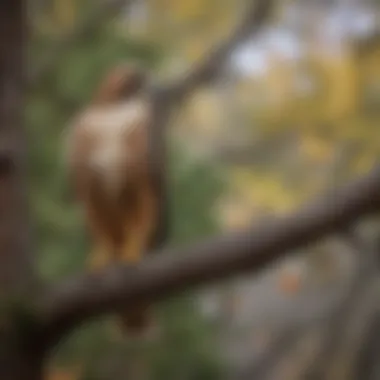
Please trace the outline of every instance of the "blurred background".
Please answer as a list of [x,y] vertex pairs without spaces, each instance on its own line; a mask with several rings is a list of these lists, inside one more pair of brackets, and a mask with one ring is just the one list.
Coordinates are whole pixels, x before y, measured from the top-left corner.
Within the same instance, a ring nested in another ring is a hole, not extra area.
[[[171,245],[189,244],[205,237],[243,228],[264,218],[290,211],[322,192],[368,171],[380,160],[380,2],[375,0],[282,0],[275,2],[271,17],[254,37],[238,45],[226,61],[216,82],[192,92],[167,125],[169,185],[171,212]],[[70,337],[52,357],[46,376],[47,380],[139,380],[348,379],[380,379],[380,366],[375,360],[380,351],[380,319],[377,308],[380,290],[375,257],[380,248],[380,220],[373,219],[358,225],[354,233],[343,233],[296,252],[259,275],[237,278],[206,288],[187,292],[155,305],[164,334],[158,343],[123,342],[116,333],[112,318],[95,321]],[[80,210],[74,201],[63,159],[63,133],[68,122],[86,103],[105,72],[121,61],[130,59],[150,69],[157,81],[164,83],[180,76],[204,58],[213,46],[229,36],[250,0],[147,0],[119,1],[117,8],[111,0],[37,0],[30,3],[29,15],[32,33],[29,60],[32,71],[43,67],[50,58],[47,54],[55,45],[60,58],[49,65],[29,91],[26,118],[30,140],[32,200],[38,246],[38,269],[46,281],[56,281],[65,276],[83,271],[89,245]],[[79,29],[94,15],[95,24],[84,30]],[[76,30],[73,38],[65,38]]]

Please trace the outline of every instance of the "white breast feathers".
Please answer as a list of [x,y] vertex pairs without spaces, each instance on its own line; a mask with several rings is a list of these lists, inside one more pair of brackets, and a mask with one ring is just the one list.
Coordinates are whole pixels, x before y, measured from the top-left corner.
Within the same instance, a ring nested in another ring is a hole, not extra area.
[[88,158],[89,162],[91,168],[96,171],[105,182],[110,191],[115,192],[118,188],[119,180],[129,173],[120,174],[120,170],[123,170],[124,164],[128,158],[129,152],[125,142],[128,135],[134,131],[140,124],[146,120],[148,113],[146,102],[141,101],[131,101],[114,105],[93,109],[86,113],[81,121],[83,127],[96,141],[95,145]]
[[84,115],[81,121],[85,127],[90,133],[104,136],[125,133],[133,130],[147,115],[147,108],[146,103],[140,100],[137,100],[104,107],[91,110]]

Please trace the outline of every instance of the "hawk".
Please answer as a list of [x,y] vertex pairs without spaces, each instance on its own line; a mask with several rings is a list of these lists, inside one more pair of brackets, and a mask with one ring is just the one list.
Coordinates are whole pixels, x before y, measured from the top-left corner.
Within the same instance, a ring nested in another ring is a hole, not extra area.
[[[100,84],[91,102],[68,127],[67,162],[71,179],[78,201],[83,208],[88,229],[92,239],[93,250],[90,255],[90,266],[94,269],[100,268],[111,262],[121,262],[132,265],[140,261],[147,251],[160,243],[157,239],[163,200],[162,188],[158,180],[160,176],[155,173],[152,150],[154,146],[151,136],[151,130],[153,119],[153,104],[149,95],[146,72],[131,65],[123,65],[116,67],[109,72]],[[145,305],[140,304],[120,315],[121,328],[125,332],[138,333],[144,331],[150,325],[149,308]]]

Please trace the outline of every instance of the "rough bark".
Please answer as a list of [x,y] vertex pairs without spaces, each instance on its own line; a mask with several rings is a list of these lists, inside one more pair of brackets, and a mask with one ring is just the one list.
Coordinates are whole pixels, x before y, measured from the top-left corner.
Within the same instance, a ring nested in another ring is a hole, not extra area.
[[33,380],[39,378],[41,358],[36,347],[28,346],[30,328],[27,320],[23,318],[22,308],[27,307],[25,302],[31,291],[34,280],[33,276],[28,211],[25,187],[26,173],[26,151],[25,137],[22,125],[24,82],[23,64],[25,59],[24,54],[24,47],[26,24],[25,3],[21,0],[1,0],[0,5],[0,307],[0,380]]
[[60,338],[87,319],[132,306],[138,300],[155,300],[192,287],[206,284],[238,273],[253,272],[260,270],[282,257],[288,252],[314,242],[330,233],[339,232],[362,217],[376,213],[380,210],[380,169],[361,179],[357,180],[310,203],[293,214],[251,227],[248,231],[212,239],[181,250],[160,251],[149,260],[132,269],[119,266],[107,269],[102,273],[79,276],[57,286],[44,301],[40,315],[43,329],[52,343],[56,343]]

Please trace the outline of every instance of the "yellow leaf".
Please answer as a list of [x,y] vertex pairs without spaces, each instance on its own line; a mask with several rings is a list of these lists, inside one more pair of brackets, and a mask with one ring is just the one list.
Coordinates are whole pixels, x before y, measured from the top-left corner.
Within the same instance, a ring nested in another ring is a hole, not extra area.
[[358,174],[364,174],[370,171],[374,165],[375,164],[375,160],[376,158],[372,155],[364,155],[360,157],[359,157],[354,164],[353,171]]
[[331,143],[328,142],[315,136],[309,135],[302,135],[299,147],[301,154],[305,155],[312,160],[316,162],[326,162],[331,159],[334,152],[334,149]]
[[280,212],[286,211],[292,208],[296,204],[297,196],[293,191],[289,191],[283,184],[281,181],[270,174],[265,174],[259,175],[247,170],[236,170],[236,172],[232,173],[232,181],[236,190],[242,198],[247,200],[247,202],[257,208],[268,209]]

